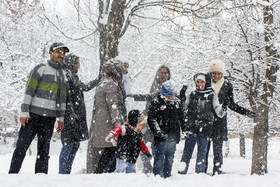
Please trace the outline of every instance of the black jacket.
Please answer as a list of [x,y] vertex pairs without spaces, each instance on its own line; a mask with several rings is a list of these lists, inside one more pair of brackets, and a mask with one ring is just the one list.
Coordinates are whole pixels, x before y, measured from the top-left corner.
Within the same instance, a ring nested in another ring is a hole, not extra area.
[[85,84],[80,81],[78,76],[69,71],[67,71],[66,76],[68,80],[66,83],[67,85],[66,111],[65,115],[64,124],[64,128],[62,132],[61,133],[61,139],[63,143],[72,142],[78,142],[89,139],[88,130],[86,116],[86,109],[85,105],[83,92],[88,91],[92,89],[98,84],[99,80],[94,80],[87,84]]
[[174,141],[178,143],[180,139],[180,134],[181,128],[184,132],[185,130],[185,124],[183,111],[181,103],[179,99],[175,97],[172,101],[168,100],[160,93],[151,103],[148,113],[148,124],[155,138],[155,142],[158,142],[163,140],[156,135],[160,131],[167,135],[168,136],[167,140],[170,141]]
[[213,108],[213,99],[214,93],[213,91],[208,93],[202,93],[196,90],[197,91],[193,91],[190,95],[188,107],[187,118],[187,125],[186,130],[192,132],[194,135],[199,136],[211,136],[212,132],[214,117],[215,112]]
[[[253,113],[253,112],[240,106],[234,102],[233,87],[229,80],[225,77],[224,79],[224,83],[222,86],[218,95],[220,104],[223,104],[223,108],[226,110],[228,106],[228,108],[238,113],[243,115],[247,115],[247,116]],[[213,129],[211,138],[214,140],[224,140],[226,141],[228,139],[227,134],[227,114],[222,118],[217,117],[215,113],[215,117],[213,125]]]
[[143,134],[140,132],[138,133],[131,129],[130,127],[126,126],[126,132],[124,136],[120,135],[118,137],[118,142],[116,152],[116,158],[118,158],[130,163],[136,163],[136,161],[138,157],[141,150],[141,145]]

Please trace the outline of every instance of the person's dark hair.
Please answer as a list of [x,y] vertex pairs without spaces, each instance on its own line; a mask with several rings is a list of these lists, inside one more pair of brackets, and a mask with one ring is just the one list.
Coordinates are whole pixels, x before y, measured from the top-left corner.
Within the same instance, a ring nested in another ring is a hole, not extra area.
[[129,63],[128,62],[124,62],[124,66],[125,68],[129,68]]
[[128,114],[128,122],[131,126],[136,127],[138,120],[141,114],[139,110],[131,110]]
[[79,57],[71,53],[72,54],[68,54],[65,58],[63,62],[63,68],[66,69],[73,70],[74,64],[75,66],[76,59],[80,58]]
[[170,72],[170,68],[166,65],[161,65],[158,70],[157,73],[157,77],[158,75],[161,70],[161,69],[166,68],[168,72],[168,76],[169,75],[167,79],[168,80],[170,80],[171,76]]

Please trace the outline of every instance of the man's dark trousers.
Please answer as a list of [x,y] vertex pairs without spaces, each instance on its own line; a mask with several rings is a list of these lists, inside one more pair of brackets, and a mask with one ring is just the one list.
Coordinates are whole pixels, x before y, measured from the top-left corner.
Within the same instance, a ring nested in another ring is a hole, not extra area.
[[9,173],[19,173],[20,170],[27,151],[32,141],[37,134],[38,138],[37,149],[37,154],[35,168],[35,173],[43,173],[47,174],[48,172],[49,149],[50,145],[50,141],[53,133],[54,125],[56,118],[54,117],[49,117],[41,116],[30,112],[30,117],[28,122],[25,126],[21,126],[19,133],[15,151],[14,150],[13,156],[11,162]]

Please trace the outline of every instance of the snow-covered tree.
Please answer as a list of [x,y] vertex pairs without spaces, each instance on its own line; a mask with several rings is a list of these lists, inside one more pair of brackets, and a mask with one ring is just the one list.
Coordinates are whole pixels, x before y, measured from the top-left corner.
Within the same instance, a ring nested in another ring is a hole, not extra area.
[[23,90],[27,77],[27,73],[35,64],[43,62],[44,56],[45,56],[42,52],[45,46],[45,35],[44,37],[45,27],[38,15],[42,11],[38,0],[28,1],[21,1],[5,0],[0,2],[1,21],[0,32],[0,47],[1,45],[0,58],[1,63],[0,70],[0,85],[2,89],[0,107],[0,116],[6,118],[7,123],[11,125],[17,124],[18,112],[19,106],[22,96]]

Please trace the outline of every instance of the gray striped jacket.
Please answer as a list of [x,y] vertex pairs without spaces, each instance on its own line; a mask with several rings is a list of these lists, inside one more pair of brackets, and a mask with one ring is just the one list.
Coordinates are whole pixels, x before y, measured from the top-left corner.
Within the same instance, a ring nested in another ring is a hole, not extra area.
[[52,67],[48,64],[39,64],[29,74],[21,107],[21,112],[20,117],[30,117],[30,112],[38,115],[50,117],[57,117],[59,121],[64,122],[64,115],[66,107],[66,87],[63,88],[63,97],[61,107],[57,106],[57,103],[59,87],[58,81],[59,77],[59,70]]

